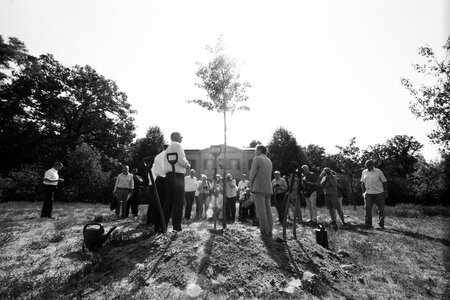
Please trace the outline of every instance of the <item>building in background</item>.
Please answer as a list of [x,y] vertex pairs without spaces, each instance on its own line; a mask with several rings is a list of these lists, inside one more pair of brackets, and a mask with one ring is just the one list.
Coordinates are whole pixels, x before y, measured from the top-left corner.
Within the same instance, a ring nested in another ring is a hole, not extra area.
[[[249,176],[252,161],[255,155],[255,148],[243,148],[243,149],[227,146],[227,161],[224,161],[224,144],[220,145],[222,149],[220,154],[217,158],[217,173],[223,175],[224,169],[225,168],[226,173],[230,173],[235,179],[240,180],[242,174]],[[185,149],[186,157],[190,163],[192,168],[196,170],[197,176],[198,178],[200,174],[205,174],[210,181],[214,173],[214,158],[209,147],[205,149]]]

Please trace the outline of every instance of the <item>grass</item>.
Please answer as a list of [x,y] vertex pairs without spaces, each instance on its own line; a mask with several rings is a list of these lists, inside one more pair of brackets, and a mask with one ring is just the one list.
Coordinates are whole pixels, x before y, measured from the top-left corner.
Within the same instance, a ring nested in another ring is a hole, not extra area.
[[[107,205],[80,203],[56,203],[54,207],[55,220],[39,219],[40,203],[0,203],[0,223],[7,226],[0,234],[0,276],[0,299],[27,298],[23,291],[30,291],[29,299],[51,299],[69,296],[86,299],[118,299],[186,299],[183,282],[190,282],[186,270],[215,281],[198,299],[228,299],[240,295],[237,288],[246,288],[252,291],[260,291],[256,285],[261,283],[264,288],[257,298],[266,299],[278,295],[277,287],[271,288],[270,280],[282,281],[296,274],[300,278],[306,271],[319,276],[324,291],[320,298],[333,300],[335,295],[350,299],[413,299],[444,298],[443,294],[450,276],[442,254],[450,252],[450,241],[447,230],[450,223],[447,207],[427,207],[419,205],[399,205],[387,208],[386,230],[367,230],[362,227],[364,220],[364,209],[360,205],[355,211],[352,206],[344,206],[344,216],[351,226],[329,231],[331,250],[323,249],[315,243],[315,227],[303,223],[297,227],[298,240],[292,238],[292,228],[287,228],[289,253],[283,253],[286,249],[284,244],[270,240],[261,252],[258,228],[256,237],[242,234],[253,228],[238,224],[228,225],[227,235],[216,235],[212,238],[199,238],[198,232],[188,230],[188,225],[172,242],[156,239],[151,230],[145,223],[146,204],[140,206],[140,219],[115,220]],[[104,249],[107,257],[81,252],[82,227],[97,215],[102,215],[106,231],[114,225],[118,225]],[[327,210],[322,206],[318,211],[319,221],[328,225],[330,217]],[[302,291],[306,300],[318,285],[312,283],[311,291],[305,282]],[[245,281],[241,282],[247,273],[256,278],[254,286]],[[205,260],[197,259],[197,249],[204,249]],[[277,223],[275,236],[281,236],[281,228]],[[327,292],[330,285],[337,293],[330,296]],[[303,219],[308,219],[309,213],[302,208]],[[228,254],[229,261],[221,260],[221,254]],[[205,229],[198,226],[197,230],[204,230],[212,225],[204,223]],[[340,250],[349,254],[345,258],[339,255]],[[277,216],[275,209],[273,213],[276,224]],[[276,299],[295,299],[287,296]],[[292,273],[294,262],[296,273]],[[164,253],[166,244],[170,245]],[[374,225],[377,217],[374,213]]]
[[386,206],[385,210],[387,216],[391,216],[411,218],[415,218],[423,216],[427,216],[431,217],[436,216],[441,216],[450,217],[450,206],[429,206],[410,204],[398,204],[395,206]]

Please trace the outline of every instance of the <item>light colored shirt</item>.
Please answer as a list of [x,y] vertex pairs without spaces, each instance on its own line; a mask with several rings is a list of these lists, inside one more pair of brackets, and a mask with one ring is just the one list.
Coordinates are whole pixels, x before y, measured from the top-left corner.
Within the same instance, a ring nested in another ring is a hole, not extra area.
[[194,177],[191,177],[189,174],[187,177],[186,175],[184,179],[185,181],[185,192],[195,192],[197,189],[197,179],[194,175]]
[[[284,180],[285,179],[281,177],[277,180],[276,178],[272,180],[272,185],[274,194],[280,194],[286,192],[288,188],[287,186],[287,182]],[[278,184],[278,186],[274,186],[277,184]]]
[[361,182],[364,183],[365,188],[365,192],[368,194],[377,194],[382,193],[384,192],[383,183],[387,182],[387,181],[382,171],[376,168],[372,168],[374,169],[370,171],[366,169],[362,171]]
[[199,196],[200,192],[198,188],[202,182],[202,180],[200,180],[196,182],[197,186],[195,193],[195,196]]
[[231,198],[236,197],[237,193],[236,179],[232,179],[231,181],[225,180],[226,185],[225,186],[225,197],[227,198]]
[[53,182],[44,181],[43,183],[46,185],[50,185],[57,186],[58,184],[59,175],[57,170],[53,168],[47,170],[44,175],[44,179],[53,180],[57,180]]
[[209,194],[211,187],[210,183],[207,181],[203,182],[201,179],[198,184],[198,189],[199,193],[206,194],[206,195]]
[[188,167],[189,163],[187,159],[186,158],[185,152],[180,143],[175,141],[172,141],[172,142],[165,151],[166,152],[164,160],[164,169],[165,173],[172,172],[172,165],[168,162],[167,155],[167,154],[172,153],[177,153],[178,155],[178,160],[176,164],[175,165],[175,172],[185,174],[186,172],[186,168]]
[[[166,174],[164,169],[165,157],[166,152],[164,150],[161,152],[155,157],[153,165],[151,169],[151,171],[154,179],[155,181],[157,177],[166,177]],[[148,173],[149,185],[152,185],[150,177],[150,173]]]
[[241,180],[238,185],[239,197],[240,200],[243,196],[245,192],[245,190],[249,185],[249,180]]
[[114,186],[114,191],[118,188],[130,189],[134,189],[134,183],[133,176],[130,172],[126,175],[122,173],[120,173],[117,177],[115,187]]

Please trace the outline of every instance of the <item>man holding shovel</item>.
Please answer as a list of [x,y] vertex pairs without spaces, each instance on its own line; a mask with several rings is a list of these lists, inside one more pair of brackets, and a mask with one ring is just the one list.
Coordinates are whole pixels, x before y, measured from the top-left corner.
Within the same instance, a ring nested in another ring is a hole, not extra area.
[[[171,135],[171,143],[166,150],[166,155],[164,163],[164,168],[166,175],[166,179],[167,197],[163,207],[164,217],[167,225],[170,218],[172,217],[173,230],[177,232],[182,230],[181,226],[183,209],[183,204],[185,189],[185,182],[184,180],[186,169],[190,169],[190,165],[186,157],[183,147],[181,146],[182,138],[181,134],[178,132],[173,132]],[[167,157],[169,153],[176,153],[178,158],[172,169],[172,166]]]
[[[155,158],[151,169],[148,174],[149,180],[150,189],[156,189],[160,203],[161,207],[164,205],[166,197],[166,175],[164,169],[164,163],[166,154],[166,150],[168,145],[164,145],[163,148],[157,150],[162,150]],[[159,233],[163,232],[162,220],[162,216],[158,207],[157,198],[155,194],[154,196],[150,198],[147,215],[147,224],[154,224],[155,228],[155,232]],[[152,182],[150,176],[151,171],[155,182],[155,186],[152,186]]]

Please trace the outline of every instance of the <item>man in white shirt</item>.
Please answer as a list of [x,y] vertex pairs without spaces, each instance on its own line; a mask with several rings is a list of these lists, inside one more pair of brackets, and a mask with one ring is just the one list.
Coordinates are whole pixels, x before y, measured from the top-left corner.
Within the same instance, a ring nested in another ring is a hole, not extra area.
[[[166,150],[169,145],[164,145],[163,147],[158,149],[160,152],[154,159],[154,161],[151,170],[148,174],[150,191],[155,188],[151,182],[150,175],[151,171],[155,182],[156,188],[161,206],[164,207],[167,192],[166,191],[166,176],[165,172],[164,167],[166,156]],[[162,233],[161,216],[157,207],[156,197],[151,194],[147,214],[147,224],[154,224],[155,228],[155,232]]]
[[232,174],[228,173],[225,180],[224,185],[226,201],[225,214],[227,221],[233,223],[235,222],[236,211],[237,189],[236,180],[232,178]]
[[55,162],[52,168],[46,171],[44,175],[44,181],[43,181],[45,192],[45,197],[42,208],[41,213],[41,218],[52,218],[52,206],[54,199],[55,192],[57,188],[59,182],[64,182],[64,180],[60,178],[58,172],[63,168],[63,164],[59,162]]
[[378,208],[379,222],[380,229],[384,229],[385,213],[384,209],[385,207],[385,200],[388,196],[387,181],[382,171],[374,167],[373,161],[369,159],[365,162],[366,169],[362,171],[361,182],[361,186],[365,203],[365,224],[367,228],[372,228],[372,209],[374,202]]
[[[168,194],[163,207],[164,217],[167,225],[170,218],[172,217],[173,230],[177,232],[182,230],[181,225],[183,210],[184,194],[185,190],[184,177],[187,169],[190,169],[190,165],[186,158],[185,152],[181,145],[182,137],[179,132],[173,132],[171,135],[171,143],[166,150],[166,155],[164,163],[164,170],[166,174],[166,186]],[[167,156],[171,153],[177,153],[178,159],[174,166],[175,170],[175,174],[172,169],[172,166],[169,162]]]
[[188,222],[190,220],[192,208],[195,199],[195,195],[197,188],[197,179],[195,176],[195,170],[191,169],[188,176],[185,176],[184,180],[185,184],[185,199],[186,203],[185,212],[185,218]]
[[122,172],[117,177],[113,192],[117,200],[117,204],[115,213],[117,218],[121,217],[121,219],[126,219],[126,205],[128,200],[131,196],[134,188],[134,184],[133,175],[129,171],[129,166],[124,164],[122,168]]

